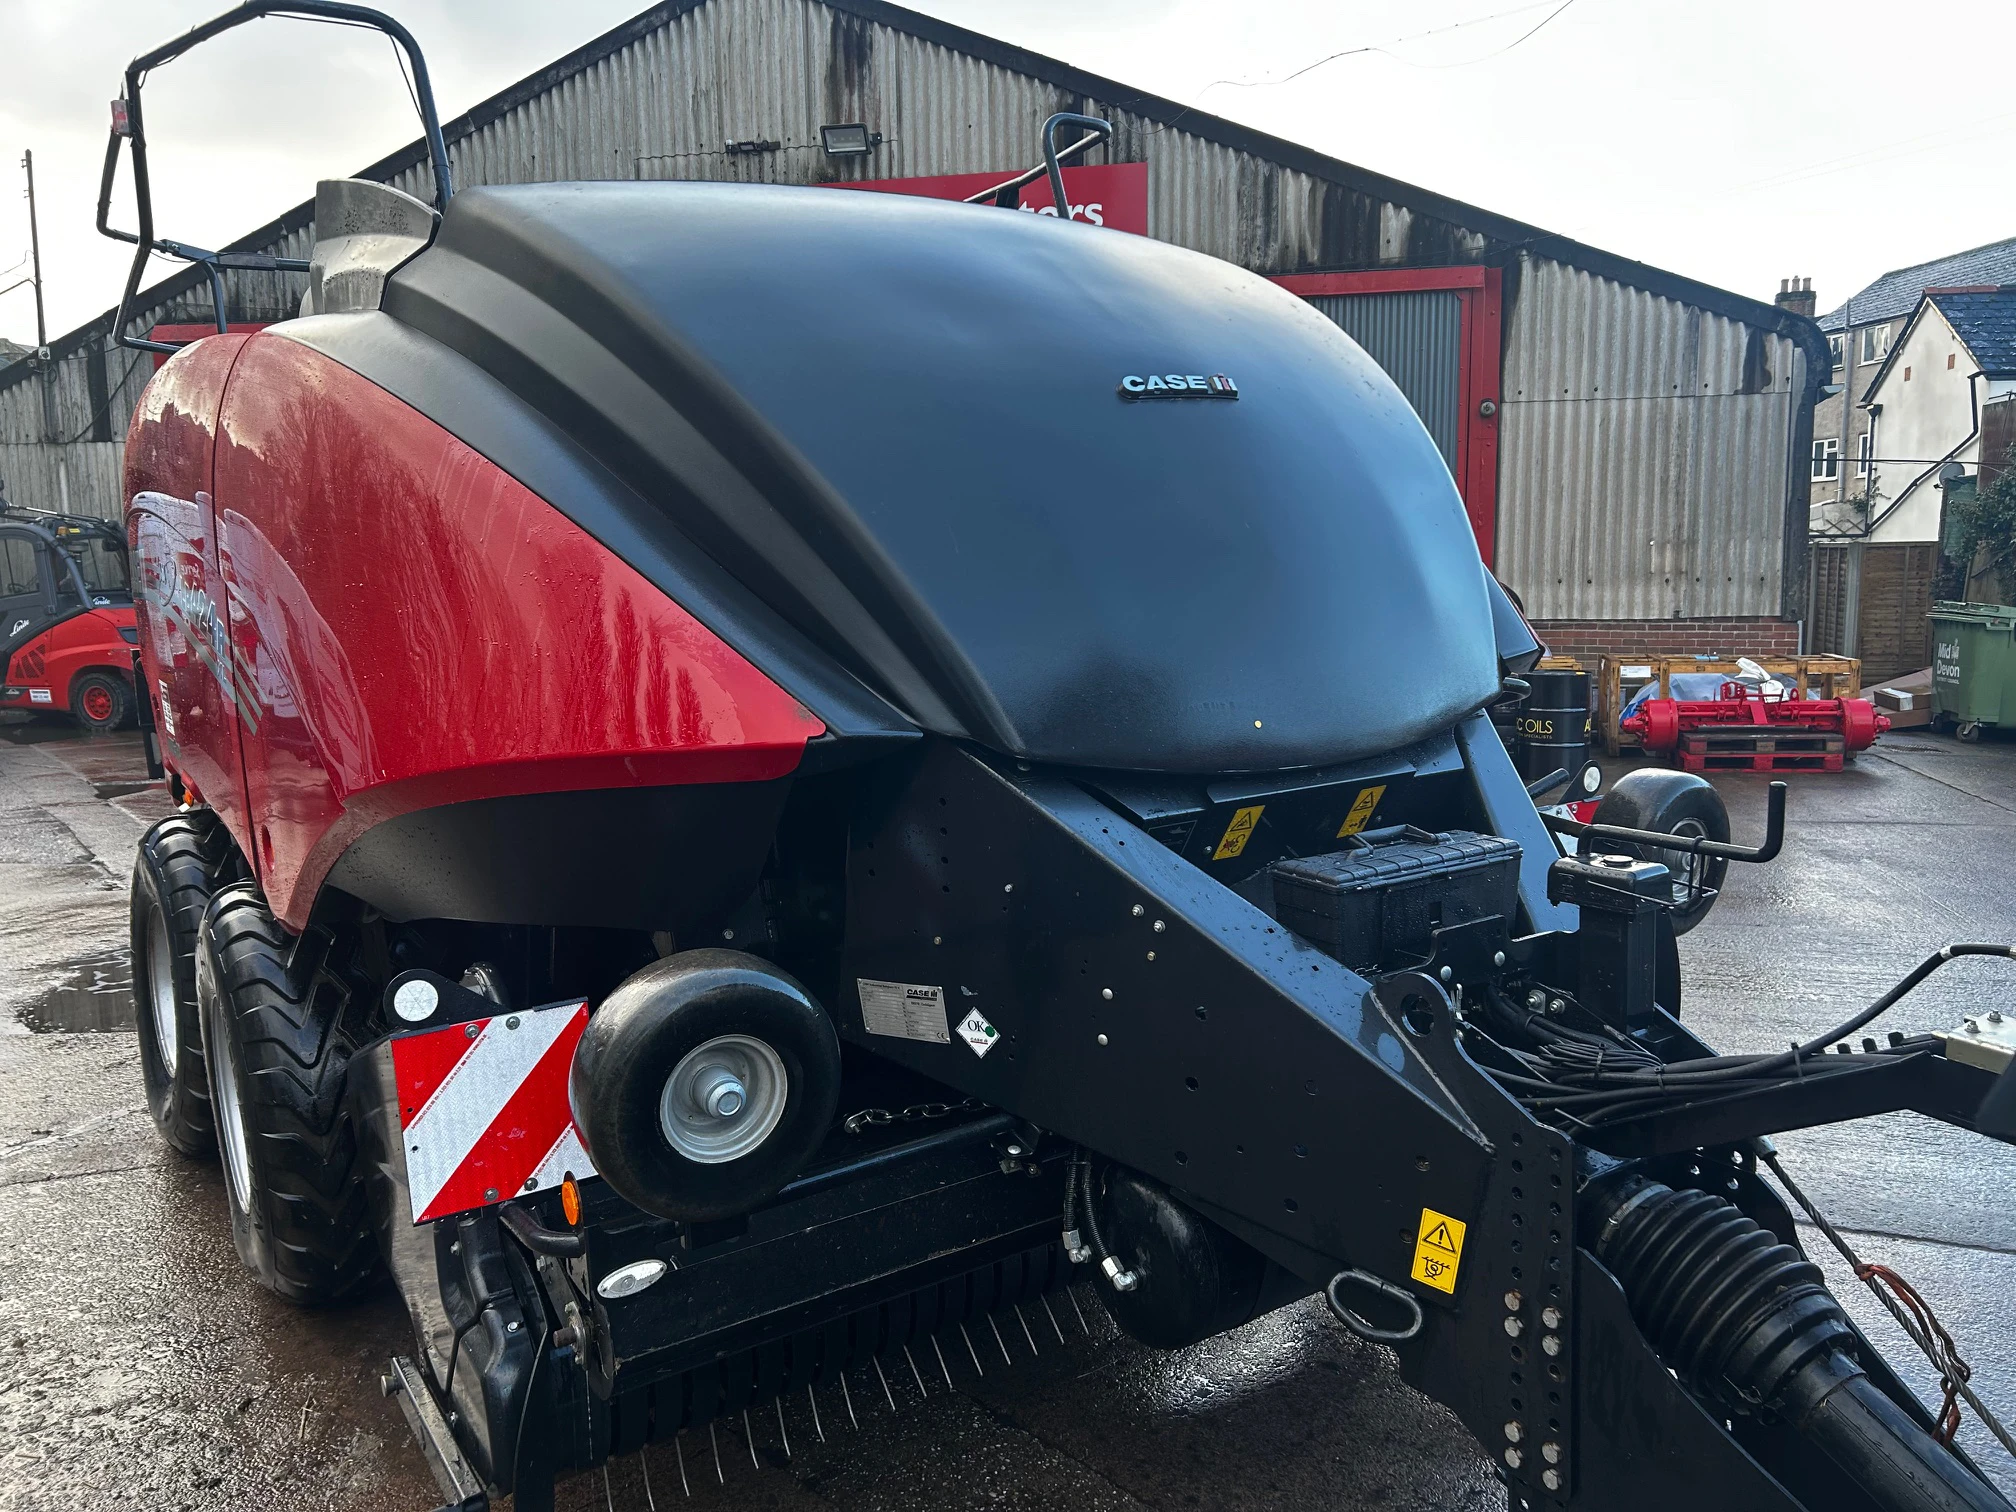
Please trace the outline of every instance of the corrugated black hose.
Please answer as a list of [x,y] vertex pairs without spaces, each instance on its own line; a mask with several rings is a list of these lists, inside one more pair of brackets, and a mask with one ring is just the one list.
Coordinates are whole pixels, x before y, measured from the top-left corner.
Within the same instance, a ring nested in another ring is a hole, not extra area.
[[1623,1286],[1634,1318],[1661,1358],[1690,1388],[1732,1415],[1763,1416],[1788,1423],[1821,1450],[1888,1512],[2011,1512],[2008,1503],[1876,1386],[1852,1357],[1857,1336],[1814,1265],[1719,1196],[1635,1177],[1595,1198],[1595,1251]]

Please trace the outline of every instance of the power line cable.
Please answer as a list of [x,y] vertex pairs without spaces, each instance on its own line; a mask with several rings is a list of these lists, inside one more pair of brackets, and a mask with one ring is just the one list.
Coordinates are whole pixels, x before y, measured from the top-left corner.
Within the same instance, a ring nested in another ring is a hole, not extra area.
[[1781,187],[1815,177],[1822,177],[1861,166],[1915,156],[1957,135],[1963,136],[2016,117],[2016,111],[2005,111],[1858,152],[1794,167],[1763,178],[1734,186],[1727,192],[1744,193],[1766,188]]
[[[1337,51],[1316,60],[1279,79],[1247,80],[1219,79],[1206,86],[1200,95],[1218,87],[1252,88],[1271,87],[1288,83],[1330,63],[1346,57],[1375,53],[1394,57],[1395,61],[1414,67],[1443,68],[1470,66],[1510,52],[1539,32],[1573,4],[1576,0],[1535,0],[1535,3],[1455,23],[1381,44],[1367,44]],[[1481,57],[1454,64],[1433,65],[1415,64],[1390,52],[1391,48],[1544,8],[1551,4],[1553,8],[1537,24],[1505,46]]]

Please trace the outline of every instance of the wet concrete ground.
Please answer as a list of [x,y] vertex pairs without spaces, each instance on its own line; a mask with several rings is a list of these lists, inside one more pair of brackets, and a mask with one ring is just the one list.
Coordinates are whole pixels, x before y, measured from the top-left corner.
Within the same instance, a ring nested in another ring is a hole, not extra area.
[[[125,978],[126,884],[133,841],[166,800],[142,786],[132,740],[86,741],[54,722],[0,726],[0,1509],[293,1507],[423,1512],[439,1500],[398,1413],[375,1389],[381,1361],[408,1342],[391,1299],[305,1315],[253,1288],[232,1253],[217,1169],[175,1157],[156,1142],[143,1105]],[[1121,1339],[1088,1297],[1010,1319],[964,1348],[853,1378],[847,1398],[828,1390],[650,1451],[563,1487],[564,1507],[623,1511],[686,1504],[733,1508],[1503,1508],[1504,1498],[1478,1448],[1445,1412],[1402,1387],[1385,1352],[1355,1342],[1308,1303],[1187,1351],[1164,1356]],[[1841,776],[1797,779],[1786,855],[1771,867],[1736,868],[1718,912],[1683,944],[1690,980],[1686,1016],[1723,1048],[1767,1050],[1848,1016],[1943,941],[2016,938],[2016,744],[1967,747],[1913,732]],[[1976,1386],[2004,1414],[2016,1414],[2016,1342],[2005,1318],[2016,1275],[2016,1153],[1904,1116],[1780,1140],[1788,1167],[1869,1258],[1899,1266],[1933,1302],[1977,1367]],[[1892,1014],[1896,1028],[1936,1028],[2015,994],[2016,969],[1966,961],[1948,968]],[[1844,1301],[1921,1389],[1931,1383],[1903,1336],[1812,1235]],[[1742,834],[1758,823],[1763,779],[1722,779]],[[2016,1475],[1970,1421],[1964,1437],[2005,1488],[2016,1492]]]

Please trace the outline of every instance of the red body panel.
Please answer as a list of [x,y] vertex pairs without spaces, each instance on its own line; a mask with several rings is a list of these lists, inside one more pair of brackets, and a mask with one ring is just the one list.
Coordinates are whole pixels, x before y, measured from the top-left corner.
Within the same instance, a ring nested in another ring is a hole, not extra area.
[[6,707],[70,712],[73,681],[85,671],[104,670],[130,682],[130,645],[120,633],[121,627],[133,628],[137,621],[133,607],[91,608],[57,624],[17,650],[9,661],[5,679],[7,687],[20,690],[19,696],[8,699]]
[[[191,344],[221,334],[248,335],[266,328],[267,322],[231,322],[227,333],[219,333],[213,323],[193,324],[182,323],[160,324],[149,329],[148,338],[159,342]],[[155,353],[153,357],[153,369],[159,371],[173,354]]]
[[152,379],[133,415],[125,455],[130,561],[146,674],[155,698],[164,758],[188,788],[214,808],[234,832],[243,836],[246,822],[234,681],[228,676],[229,650],[225,638],[212,502],[212,465],[218,418],[226,382],[247,338],[234,334],[211,336],[177,353]]
[[227,674],[237,685],[250,829],[232,824],[281,920],[298,929],[342,849],[373,824],[416,810],[480,798],[585,789],[769,780],[792,772],[821,723],[710,631],[550,505],[402,401],[326,357],[280,336],[246,339],[223,403],[214,475],[229,635]]

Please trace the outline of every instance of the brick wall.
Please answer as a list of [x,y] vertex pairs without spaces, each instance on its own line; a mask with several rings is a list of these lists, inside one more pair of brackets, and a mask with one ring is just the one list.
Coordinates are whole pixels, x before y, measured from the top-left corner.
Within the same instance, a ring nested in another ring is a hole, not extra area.
[[1582,657],[1606,654],[1629,657],[1642,655],[1728,657],[1739,655],[1785,657],[1798,655],[1799,629],[1797,622],[1768,617],[1717,617],[1700,619],[1535,621],[1532,628],[1553,654]]

